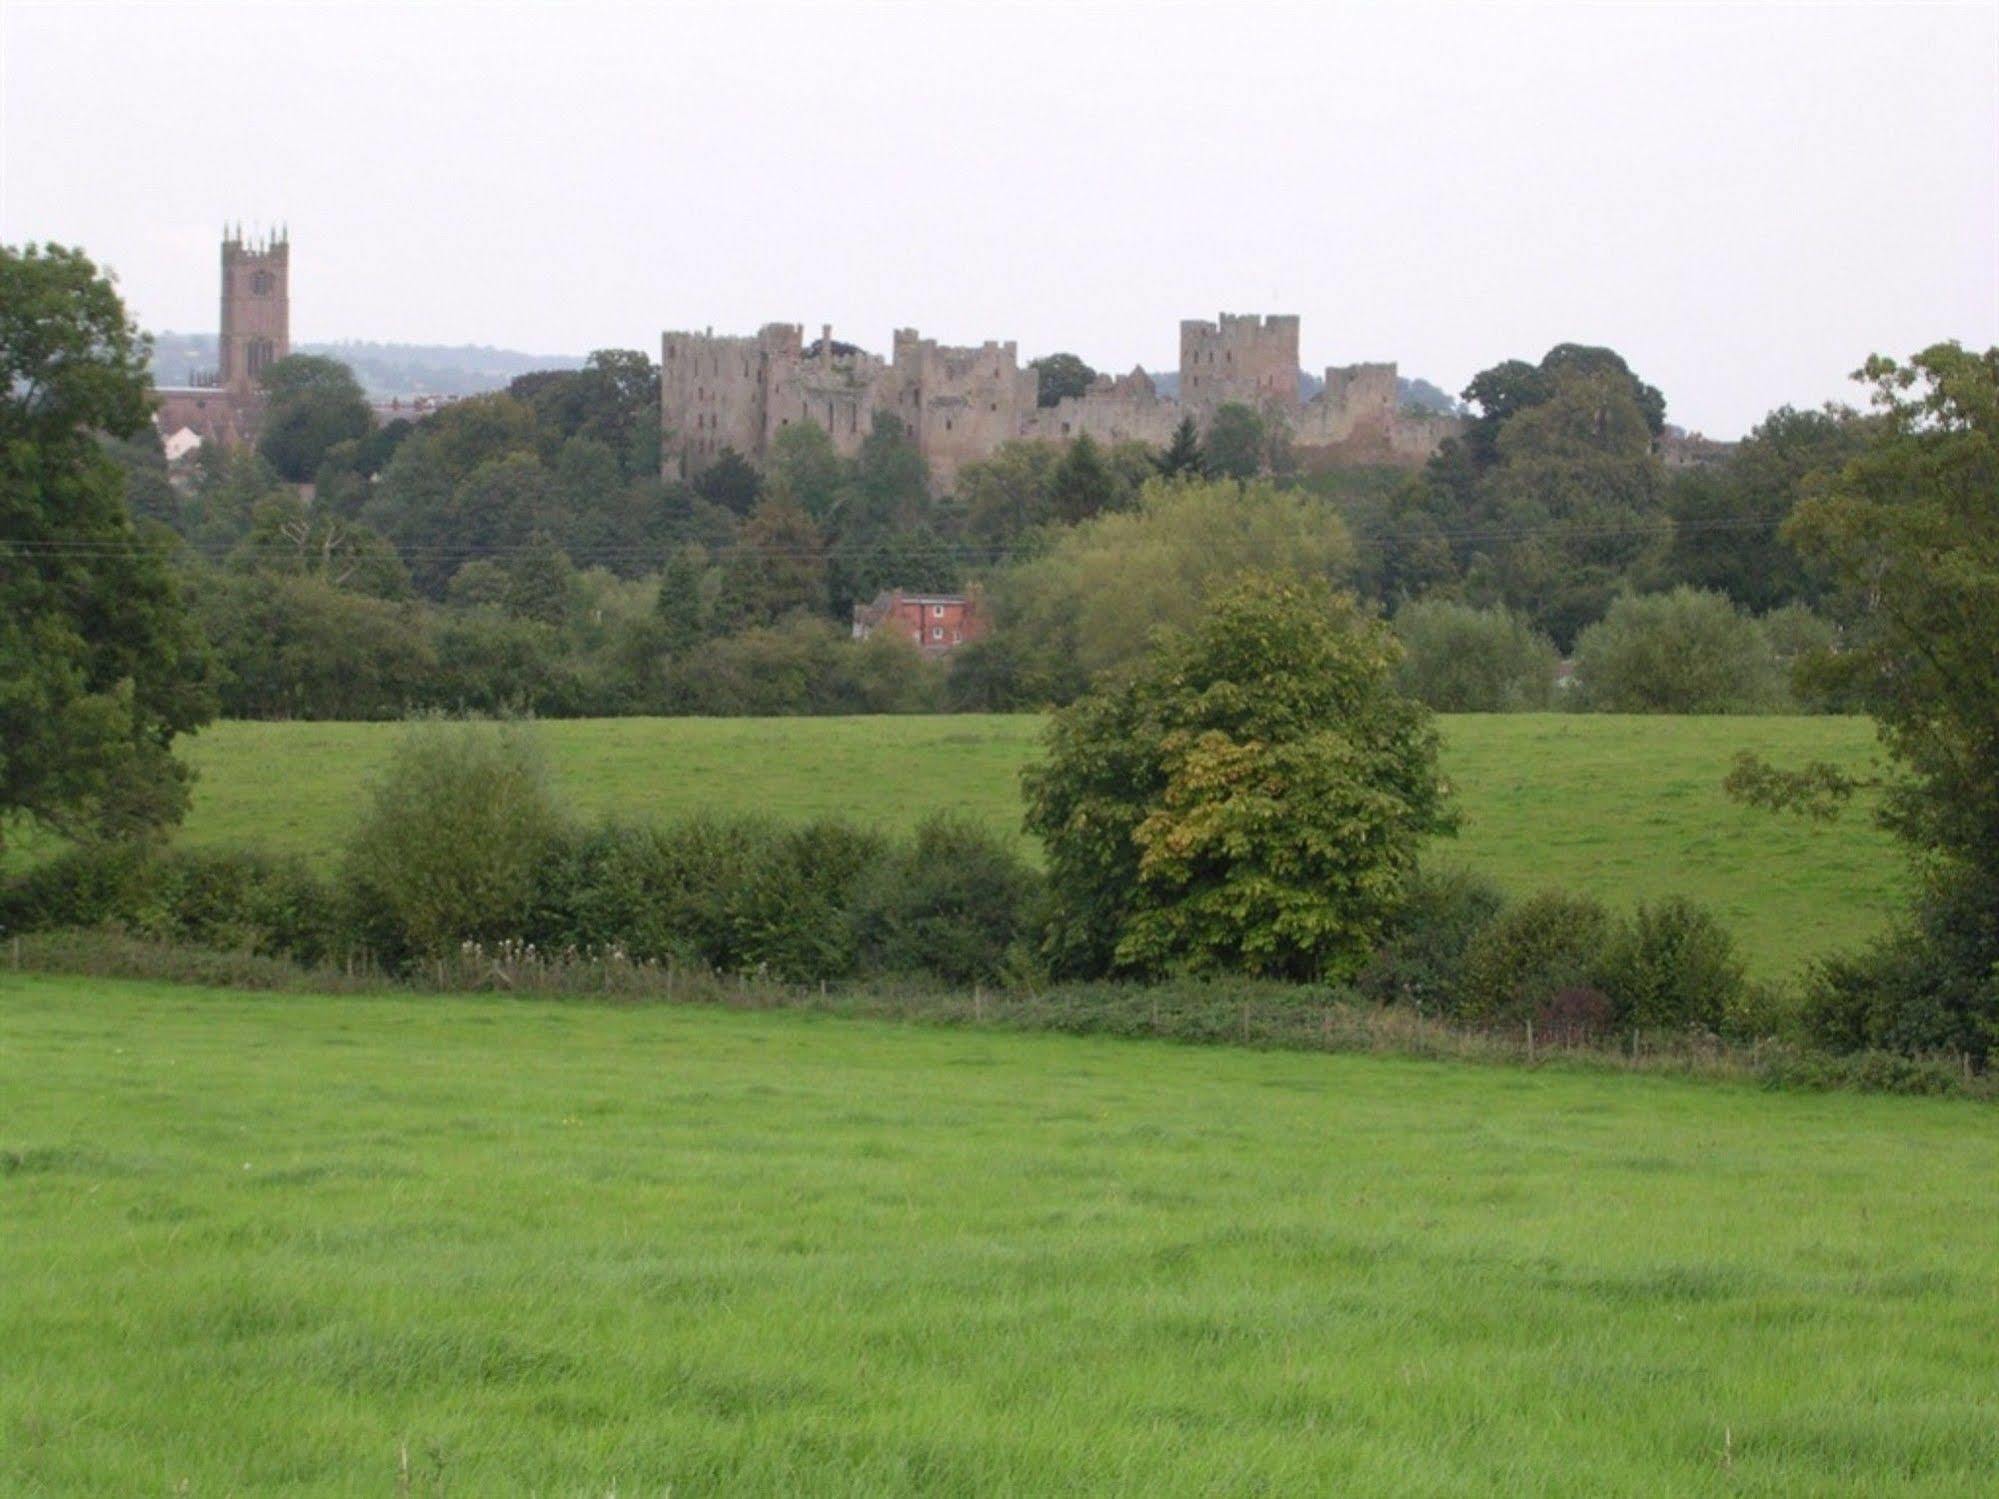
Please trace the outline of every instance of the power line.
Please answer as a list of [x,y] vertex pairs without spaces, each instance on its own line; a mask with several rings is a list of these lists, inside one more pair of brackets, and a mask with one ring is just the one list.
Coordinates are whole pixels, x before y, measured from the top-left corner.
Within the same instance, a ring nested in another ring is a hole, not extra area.
[[[1380,551],[1432,542],[1454,546],[1538,539],[1613,539],[1769,530],[1783,523],[1788,514],[1679,523],[1669,518],[1634,523],[1595,525],[1551,522],[1519,526],[1428,530],[1410,537],[1356,536],[1350,542],[1357,551]],[[894,559],[958,561],[967,565],[995,564],[1047,555],[1048,548],[954,542],[912,543],[858,547],[831,544],[823,548],[777,547],[738,543],[703,549],[713,561],[816,561]],[[281,559],[325,555],[323,538],[300,543],[239,541],[228,545],[203,545],[180,537],[172,542],[151,542],[137,538],[0,540],[0,555],[31,557],[86,557],[171,556],[181,548],[212,562],[244,557]],[[376,532],[368,533],[405,561],[504,560],[541,551],[536,543],[416,543],[401,546]],[[664,542],[651,545],[604,545],[561,549],[572,563],[627,561],[657,562],[691,542]],[[344,560],[356,560],[353,550],[335,551]]]

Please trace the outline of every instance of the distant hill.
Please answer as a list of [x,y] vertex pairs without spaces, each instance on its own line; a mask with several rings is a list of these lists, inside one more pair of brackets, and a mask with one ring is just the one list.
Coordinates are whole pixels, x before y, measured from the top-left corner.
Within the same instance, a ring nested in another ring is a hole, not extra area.
[[[584,361],[578,356],[536,354],[476,345],[450,346],[342,341],[294,344],[294,352],[329,356],[347,364],[370,395],[386,398],[431,395],[466,396],[503,388],[518,375],[539,370],[580,368]],[[156,384],[167,386],[185,385],[193,374],[215,370],[219,351],[215,334],[156,333],[151,369]]]

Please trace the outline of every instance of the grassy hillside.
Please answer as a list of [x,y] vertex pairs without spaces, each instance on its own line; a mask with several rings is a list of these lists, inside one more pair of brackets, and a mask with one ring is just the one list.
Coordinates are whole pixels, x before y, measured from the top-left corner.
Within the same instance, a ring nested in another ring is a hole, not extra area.
[[1988,1108],[1924,1100],[1788,1095],[1655,1079],[923,1030],[801,1017],[454,998],[278,998],[0,974],[0,1348],[0,1490],[10,1493],[571,1494],[842,1493],[1985,1494],[1999,1457],[1999,1263],[1988,1214],[1999,1120]]
[[[1446,718],[1446,768],[1460,792],[1467,824],[1435,857],[1469,863],[1522,892],[1550,884],[1590,890],[1618,903],[1680,891],[1707,899],[1734,925],[1760,973],[1782,975],[1806,958],[1875,930],[1899,893],[1902,870],[1893,846],[1860,815],[1828,828],[1736,808],[1718,790],[1734,752],[1748,746],[1784,761],[1819,757],[1857,768],[1875,752],[1865,720],[1814,718],[1674,718],[1579,715]],[[908,825],[936,807],[952,807],[1019,837],[1018,769],[1035,751],[1041,720],[1025,716],[744,720],[635,719],[551,722],[540,728],[563,791],[582,813],[644,817],[708,808]],[[393,724],[220,724],[188,743],[201,777],[185,838],[202,843],[258,843],[324,857],[339,844],[370,773],[400,730]]]

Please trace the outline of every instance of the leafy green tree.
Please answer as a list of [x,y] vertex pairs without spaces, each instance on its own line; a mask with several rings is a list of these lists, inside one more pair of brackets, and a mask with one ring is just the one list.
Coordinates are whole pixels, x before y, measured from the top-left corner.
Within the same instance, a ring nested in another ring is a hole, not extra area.
[[1219,596],[1189,634],[1164,635],[1133,675],[1108,680],[1053,719],[1044,763],[1026,771],[1027,827],[1043,839],[1055,908],[1046,950],[1057,972],[1086,974],[1233,971],[1303,979],[1347,977],[1365,963],[1399,900],[1422,838],[1452,826],[1427,711],[1392,690],[1396,646],[1385,628],[1325,586],[1252,578]]
[[437,663],[421,618],[413,605],[388,601],[338,586],[318,574],[259,571],[247,573],[218,572],[207,575],[194,595],[218,661],[218,681],[224,713],[236,718],[379,719],[398,717],[426,698]]
[[1499,460],[1498,435],[1517,416],[1553,399],[1566,380],[1578,378],[1591,382],[1600,376],[1626,394],[1652,438],[1664,430],[1666,406],[1662,393],[1636,376],[1622,356],[1607,348],[1567,343],[1552,347],[1537,365],[1510,359],[1477,374],[1461,394],[1475,410],[1459,441],[1475,468],[1482,469]]
[[1440,599],[1408,603],[1394,616],[1393,629],[1405,650],[1396,675],[1398,690],[1440,713],[1542,711],[1551,706],[1559,660],[1552,644],[1521,618],[1503,609],[1482,610],[1462,603]]
[[702,590],[705,565],[698,549],[682,547],[669,555],[659,582],[655,607],[659,649],[669,657],[678,656],[693,648],[707,633],[707,610]]
[[1159,472],[1166,477],[1204,477],[1206,473],[1206,458],[1192,414],[1183,417],[1176,429],[1170,442],[1157,461]]
[[925,461],[905,423],[891,413],[878,414],[855,459],[852,486],[835,524],[842,535],[887,529],[910,529],[929,520],[932,512],[930,475]]
[[296,484],[313,481],[329,451],[340,443],[365,439],[374,427],[373,415],[362,388],[346,365],[328,357],[299,354],[272,363],[259,378],[267,400],[257,449],[283,479]]
[[857,712],[873,714],[940,712],[946,668],[938,661],[924,657],[914,642],[897,631],[877,631],[845,648],[842,674]]
[[1052,493],[1055,473],[1064,453],[1055,443],[1014,441],[1001,444],[985,459],[966,464],[957,474],[952,507],[956,527],[966,540],[978,546],[999,549],[1014,546],[1032,530],[1047,523],[1053,515]]
[[1259,572],[1293,578],[1343,581],[1352,569],[1354,551],[1344,523],[1329,506],[1271,484],[1153,480],[1141,490],[1133,510],[1105,513],[1059,534],[1045,553],[1015,564],[996,577],[992,589],[997,630],[1014,661],[1017,702],[1065,702],[1082,690],[1093,673],[1132,662],[1142,654],[1151,631],[1164,624],[1191,628],[1215,595],[1244,573]]
[[1787,705],[1780,670],[1762,625],[1735,608],[1725,596],[1682,587],[1665,594],[1620,597],[1603,620],[1583,631],[1575,647],[1578,706],[1607,712],[1696,714],[1771,711]]
[[849,479],[848,466],[840,456],[826,430],[815,423],[805,422],[781,428],[771,443],[769,486],[772,492],[800,506],[818,525],[828,523],[842,502],[842,492]]
[[1556,374],[1547,398],[1513,416],[1498,434],[1496,462],[1477,481],[1472,505],[1461,521],[1476,538],[1467,549],[1467,592],[1478,602],[1501,603],[1524,613],[1561,646],[1573,642],[1582,626],[1602,616],[1612,599],[1650,555],[1662,552],[1670,536],[1662,501],[1663,476],[1644,409],[1627,375],[1601,371]]
[[435,512],[409,516],[404,534],[392,538],[408,559],[417,585],[434,598],[463,560],[480,555],[509,552],[526,544],[551,506],[551,487],[548,473],[532,453],[513,452],[480,464],[455,485]]
[[745,524],[735,552],[727,561],[717,613],[733,629],[772,624],[797,611],[824,616],[828,607],[828,572],[825,541],[802,508],[771,498],[761,503]]
[[1867,446],[1873,422],[1849,410],[1799,411],[1786,407],[1772,413],[1739,444],[1725,464],[1674,475],[1666,496],[1673,524],[1671,547],[1664,561],[1665,576],[1691,586],[1723,592],[1745,608],[1760,613],[1816,598],[1822,589],[1781,529],[1792,508],[1809,490],[1822,487]]
[[454,401],[422,419],[413,435],[432,448],[447,473],[455,482],[481,465],[516,454],[534,456],[537,450],[537,426],[533,408],[504,394],[495,393]]
[[537,455],[533,411],[525,404],[503,394],[460,400],[425,418],[396,448],[373,485],[360,517],[392,542],[408,563],[417,586],[432,597],[440,596],[451,575],[468,556],[523,544],[537,524],[545,524],[555,507],[550,476]]
[[672,711],[713,716],[760,716],[861,711],[851,696],[843,668],[852,643],[827,619],[795,611],[772,624],[753,624],[728,635],[711,637],[667,666],[669,702]]
[[501,561],[491,558],[475,558],[458,568],[451,578],[446,590],[446,603],[454,609],[489,609],[504,611],[510,580],[508,569]]
[[762,480],[755,468],[732,448],[725,447],[712,462],[693,479],[692,488],[698,497],[737,516],[748,516],[756,507],[762,491]]
[[1050,499],[1056,520],[1072,525],[1091,518],[1113,507],[1116,497],[1115,482],[1098,444],[1085,432],[1071,443],[1054,471],[1050,488]]
[[532,908],[539,865],[565,826],[538,745],[518,726],[428,723],[413,727],[397,746],[371,791],[344,858],[343,879],[355,908],[362,912],[391,956],[442,954],[466,940],[494,941],[522,936]]
[[1036,372],[1038,380],[1038,405],[1043,408],[1052,407],[1066,397],[1079,397],[1086,393],[1097,377],[1097,372],[1075,354],[1063,352],[1032,360],[1029,367]]
[[892,414],[878,415],[855,460],[851,480],[844,486],[831,525],[829,592],[831,606],[837,615],[888,587],[936,591],[948,590],[958,583],[956,564],[936,527],[937,511],[932,499],[928,468],[905,425]]
[[498,607],[439,610],[430,615],[431,639],[438,663],[424,700],[428,705],[455,712],[559,716],[622,711],[622,707],[594,700],[579,668],[580,664],[559,629],[533,620],[512,617]]
[[1227,402],[1218,407],[1211,417],[1205,445],[1206,472],[1215,477],[1246,481],[1264,472],[1270,431],[1264,417],[1254,408],[1242,402]]
[[1611,350],[1559,344],[1538,365],[1512,359],[1480,373],[1464,391],[1472,410],[1462,434],[1440,446],[1412,494],[1398,498],[1386,517],[1394,546],[1383,596],[1411,596],[1427,586],[1453,586],[1475,602],[1514,608],[1566,650],[1582,627],[1599,618],[1623,586],[1658,587],[1672,528],[1663,501],[1666,477],[1653,445],[1664,423],[1664,399]]
[[524,549],[507,561],[507,585],[503,601],[506,611],[514,617],[559,627],[570,618],[577,594],[576,570],[567,555],[543,532],[537,531]]
[[285,496],[286,488],[268,462],[253,450],[212,445],[199,450],[191,491],[180,510],[181,533],[197,550],[211,557],[227,552],[249,534],[260,508]]
[[129,439],[149,423],[147,347],[109,280],[79,249],[0,246],[0,839],[7,819],[20,816],[72,835],[118,835],[173,823],[186,807],[188,770],[171,755],[173,738],[207,721],[215,711],[204,649],[159,548],[139,534],[124,506],[124,477],[98,438]]
[[598,444],[613,455],[622,479],[656,474],[659,466],[660,386],[658,368],[643,352],[610,349],[594,351],[579,371],[539,371],[515,378],[507,393],[532,409],[548,458],[565,443],[579,439]]
[[137,523],[151,522],[179,533],[184,522],[182,499],[170,478],[162,444],[156,428],[149,424],[123,439],[100,434],[101,447],[121,471],[126,512]]
[[258,501],[249,529],[228,556],[235,570],[317,577],[331,585],[385,599],[401,599],[410,593],[409,572],[392,546],[371,528],[305,504],[293,490],[281,489]]
[[1875,719],[1896,769],[1883,806],[1886,820],[1912,847],[1976,873],[1999,889],[1999,501],[1999,348],[1976,354],[1953,343],[1933,346],[1904,363],[1876,356],[1863,369],[1881,425],[1875,440],[1828,488],[1801,503],[1786,527],[1787,538],[1834,584],[1828,607],[1842,630],[1841,649],[1814,663],[1810,678],[1856,695]]

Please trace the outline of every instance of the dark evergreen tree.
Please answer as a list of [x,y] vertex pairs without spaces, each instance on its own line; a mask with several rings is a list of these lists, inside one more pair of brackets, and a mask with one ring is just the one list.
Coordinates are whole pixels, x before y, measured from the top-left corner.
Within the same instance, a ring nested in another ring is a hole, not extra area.
[[1055,471],[1051,488],[1052,505],[1056,518],[1064,523],[1075,524],[1088,519],[1112,507],[1116,497],[1115,479],[1095,441],[1086,433],[1075,438]]
[[699,552],[692,548],[678,548],[670,555],[662,572],[654,612],[660,649],[669,656],[678,656],[693,648],[705,635],[706,614],[701,593],[703,565]]
[[1176,428],[1169,445],[1159,457],[1157,463],[1160,473],[1167,477],[1203,477],[1206,473],[1206,460],[1194,419],[1190,414],[1184,417]]

